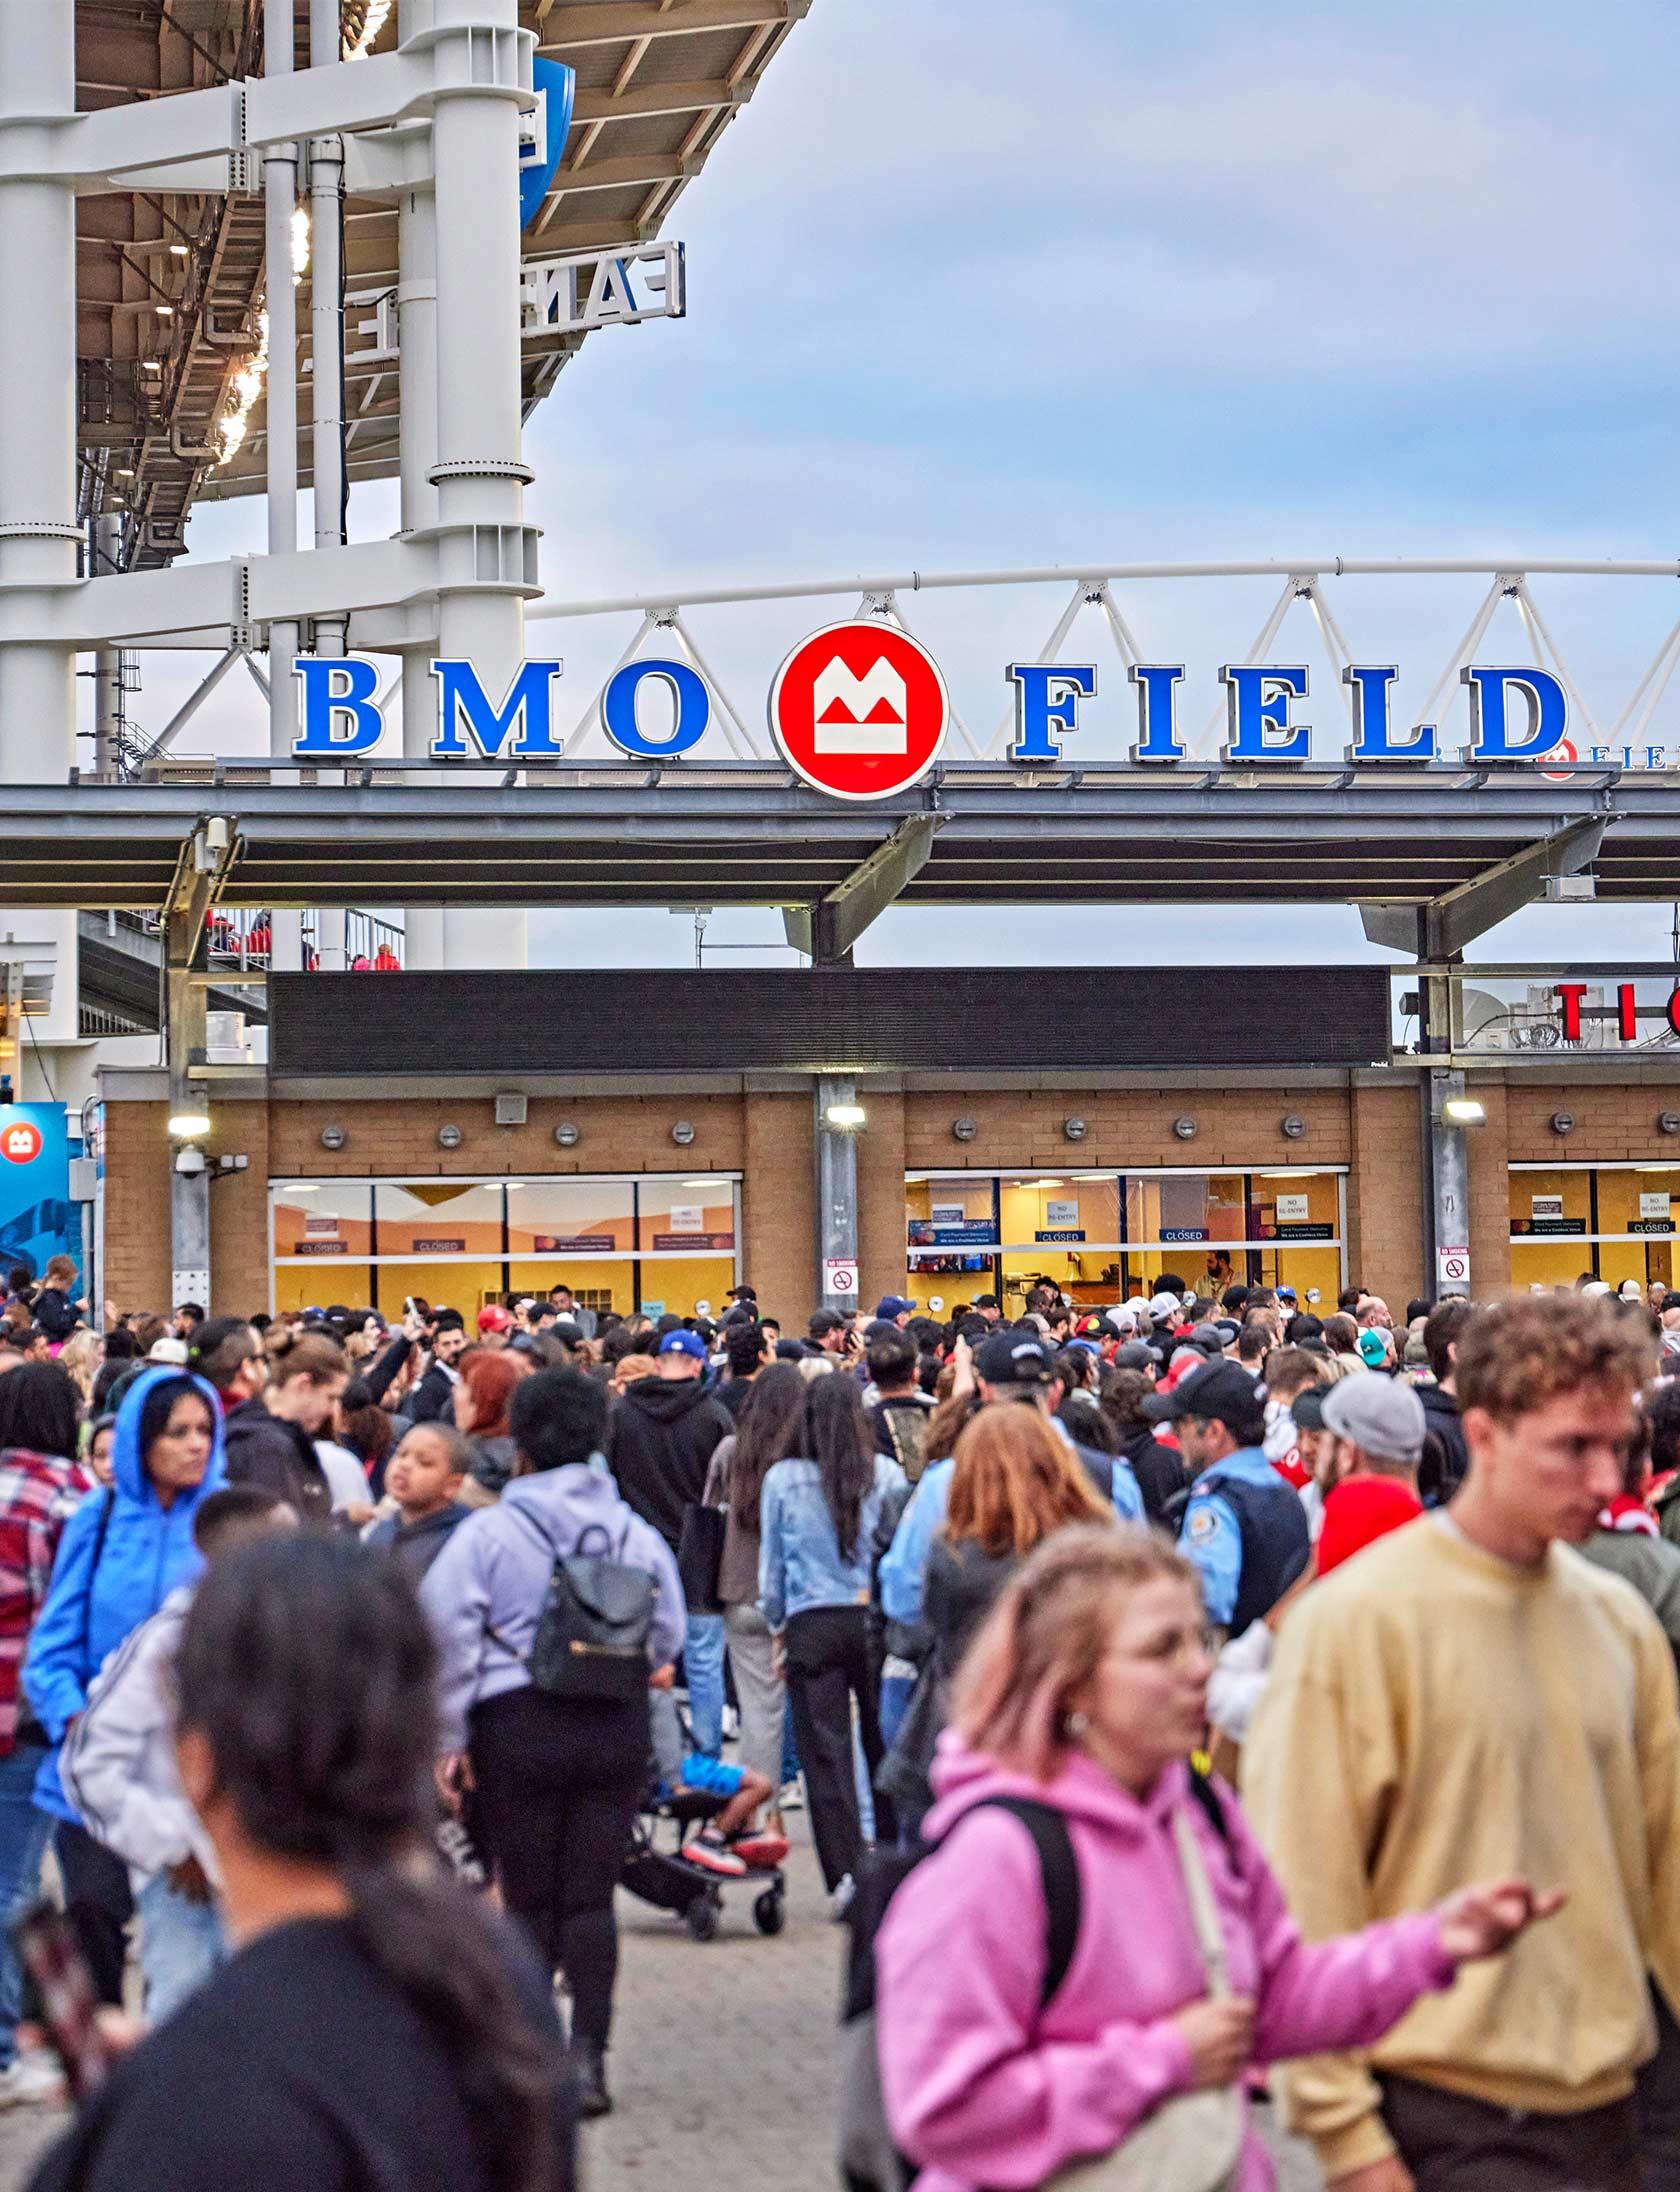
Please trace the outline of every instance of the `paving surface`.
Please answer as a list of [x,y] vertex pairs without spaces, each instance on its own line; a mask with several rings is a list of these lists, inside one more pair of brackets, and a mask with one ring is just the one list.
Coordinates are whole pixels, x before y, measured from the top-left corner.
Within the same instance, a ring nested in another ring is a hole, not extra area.
[[[841,1934],[831,1925],[801,1819],[790,1874],[787,1929],[777,1938],[762,1938],[753,1923],[750,1892],[727,1888],[722,1925],[712,1942],[696,1944],[675,1919],[621,1898],[622,1957],[617,2031],[609,2065],[617,2112],[585,2130],[585,2192],[668,2192],[677,2187],[726,2182],[736,2192],[836,2192],[834,2046]],[[31,2160],[60,2120],[35,2109],[0,2113],[0,2192],[14,2192],[26,2182]],[[1320,2176],[1292,2143],[1275,2139],[1281,2192],[1318,2192]]]

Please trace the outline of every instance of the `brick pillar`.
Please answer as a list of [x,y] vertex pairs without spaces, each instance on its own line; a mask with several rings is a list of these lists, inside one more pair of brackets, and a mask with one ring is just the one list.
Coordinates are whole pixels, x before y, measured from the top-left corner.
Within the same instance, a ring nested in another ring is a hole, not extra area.
[[800,1335],[817,1297],[815,1171],[813,1097],[808,1087],[796,1092],[748,1093],[745,1098],[745,1152],[743,1192],[744,1281],[756,1287],[762,1313],[779,1317],[788,1336]]
[[105,1200],[103,1292],[120,1313],[143,1309],[170,1314],[170,1186],[172,1151],[167,1132],[168,1102],[107,1102],[105,1110]]
[[214,1177],[210,1188],[211,1246],[211,1314],[249,1315],[269,1307],[268,1249],[269,1108],[266,1101],[217,1103],[212,1114],[215,1123],[211,1160],[223,1153],[246,1155],[247,1169]]
[[1351,1091],[1351,1165],[1348,1196],[1348,1279],[1383,1297],[1399,1320],[1408,1299],[1433,1290],[1424,1283],[1421,1197],[1425,1191],[1422,1175],[1417,1085],[1412,1081],[1376,1085],[1355,1083]]
[[859,1097],[867,1112],[867,1125],[858,1138],[859,1247],[860,1251],[859,1307],[869,1311],[884,1294],[897,1292],[903,1283],[906,1261],[905,1192],[905,1106],[902,1092],[865,1089]]
[[1509,1153],[1509,1125],[1505,1084],[1490,1078],[1476,1077],[1469,1082],[1469,1092],[1481,1100],[1487,1110],[1484,1124],[1467,1129],[1470,1205],[1471,1292],[1480,1301],[1509,1291],[1512,1284],[1508,1175]]

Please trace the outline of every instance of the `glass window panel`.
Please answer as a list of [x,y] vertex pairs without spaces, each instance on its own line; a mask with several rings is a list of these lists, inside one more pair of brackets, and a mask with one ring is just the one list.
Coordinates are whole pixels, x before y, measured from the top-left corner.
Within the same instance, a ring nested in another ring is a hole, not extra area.
[[994,1221],[994,1176],[986,1172],[915,1179],[906,1183],[907,1238],[909,1248],[972,1252],[996,1247],[997,1236]]
[[[641,1307],[652,1314],[722,1314],[725,1292],[735,1284],[735,1262],[732,1254],[713,1256],[644,1256],[641,1263]],[[698,1307],[703,1300],[709,1306],[705,1312]]]
[[477,1184],[440,1180],[375,1186],[379,1256],[500,1256],[502,1246],[503,1189],[500,1184]]
[[1514,1241],[1511,1248],[1512,1283],[1519,1290],[1546,1290],[1571,1287],[1583,1273],[1591,1273],[1593,1252],[1588,1244],[1563,1238],[1541,1237]]
[[502,1262],[498,1260],[419,1261],[375,1266],[376,1304],[387,1318],[400,1317],[406,1297],[423,1299],[433,1309],[448,1307],[462,1313],[471,1332],[478,1310],[489,1302],[502,1300]]
[[[1680,1193],[1680,1167],[1619,1170],[1600,1169],[1597,1175],[1598,1231],[1602,1234],[1629,1234],[1644,1238],[1663,1239],[1673,1233]],[[1609,1277],[1607,1268],[1600,1275]]]
[[1248,1238],[1248,1221],[1241,1172],[1210,1175],[1191,1173],[1151,1177],[1133,1175],[1126,1178],[1127,1237],[1130,1242],[1177,1246],[1203,1242],[1237,1244]]
[[[1509,1175],[1510,1219],[1512,1238],[1555,1241],[1582,1237],[1591,1231],[1591,1179],[1588,1170],[1513,1171]],[[1567,1283],[1590,1265],[1591,1258],[1583,1246],[1574,1257],[1575,1267],[1565,1280],[1546,1283]]]
[[[735,1182],[728,1177],[702,1176],[684,1179],[674,1175],[638,1181],[639,1244],[642,1255],[725,1254],[732,1262],[735,1246]],[[643,1295],[651,1291],[644,1271]],[[725,1289],[734,1283],[732,1275],[723,1282]]]
[[529,1294],[539,1301],[546,1299],[553,1287],[563,1282],[570,1286],[579,1305],[597,1312],[612,1311],[624,1316],[634,1308],[633,1266],[629,1260],[579,1259],[571,1269],[559,1260],[515,1260],[510,1263],[510,1290],[515,1294]]
[[272,1219],[273,1254],[278,1258],[304,1257],[324,1261],[367,1257],[371,1248],[372,1190],[364,1180],[276,1182],[273,1190]]
[[1112,1244],[1120,1240],[1119,1178],[1112,1174],[1083,1179],[1065,1174],[1035,1174],[1003,1177],[1000,1190],[1000,1231],[1004,1247],[1017,1249]]
[[1253,1172],[1250,1176],[1252,1239],[1283,1244],[1322,1243],[1339,1238],[1339,1203],[1338,1176],[1332,1172],[1279,1168]]
[[325,1308],[337,1304],[353,1308],[375,1305],[375,1272],[365,1263],[344,1263],[324,1260],[318,1267],[299,1263],[278,1266],[273,1273],[274,1306],[277,1313],[295,1312],[310,1307]]
[[[515,1256],[612,1254],[629,1255],[634,1249],[633,1183],[629,1180],[568,1178],[534,1179],[508,1185],[509,1252]],[[556,1283],[555,1275],[548,1276],[542,1291]]]

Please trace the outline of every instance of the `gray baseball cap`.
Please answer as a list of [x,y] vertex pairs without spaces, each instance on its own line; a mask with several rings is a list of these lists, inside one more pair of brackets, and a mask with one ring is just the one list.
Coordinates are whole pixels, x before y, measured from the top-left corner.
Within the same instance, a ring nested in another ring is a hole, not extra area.
[[1354,1373],[1328,1390],[1323,1401],[1323,1427],[1380,1460],[1415,1464],[1422,1454],[1426,1418],[1414,1387],[1378,1372]]

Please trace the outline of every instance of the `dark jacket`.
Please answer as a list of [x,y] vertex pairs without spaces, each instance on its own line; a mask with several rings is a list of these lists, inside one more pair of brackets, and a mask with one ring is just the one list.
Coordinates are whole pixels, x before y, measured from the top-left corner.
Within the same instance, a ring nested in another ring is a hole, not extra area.
[[609,1421],[606,1457],[626,1504],[664,1538],[674,1553],[679,1544],[685,1507],[701,1499],[711,1456],[721,1440],[735,1431],[734,1419],[695,1379],[666,1379],[651,1375],[626,1387]]
[[514,1439],[510,1435],[484,1436],[473,1434],[466,1439],[469,1472],[473,1480],[492,1498],[499,1498],[512,1476],[517,1455]]
[[399,1331],[392,1338],[369,1369],[365,1379],[371,1400],[376,1404],[383,1403],[385,1394],[416,1344]]
[[412,1388],[405,1404],[404,1413],[413,1425],[441,1420],[453,1424],[453,1395],[455,1380],[443,1364],[434,1361]]
[[452,1502],[437,1512],[409,1525],[399,1515],[388,1517],[367,1531],[364,1541],[369,1548],[392,1555],[417,1587],[454,1531],[474,1510],[461,1502]]
[[1152,1522],[1166,1520],[1169,1504],[1189,1489],[1190,1476],[1180,1453],[1158,1441],[1151,1426],[1146,1423],[1120,1430],[1122,1457],[1130,1463],[1142,1496],[1146,1514]]
[[1426,1506],[1442,1505],[1449,1501],[1468,1472],[1469,1460],[1457,1398],[1433,1383],[1415,1388],[1425,1417],[1425,1436],[1418,1474],[1418,1492]]
[[34,1321],[54,1341],[65,1341],[82,1321],[81,1312],[61,1289],[45,1287],[37,1293],[33,1306]]
[[900,1827],[914,1836],[933,1801],[930,1774],[938,1738],[948,1722],[951,1684],[962,1656],[1018,1564],[1015,1554],[989,1555],[972,1539],[953,1544],[941,1530],[932,1543],[925,1586],[921,1630],[932,1646],[918,1670],[916,1686],[893,1746],[878,1776],[878,1784],[897,1806]]
[[303,1522],[329,1523],[332,1512],[331,1488],[308,1435],[298,1426],[272,1414],[259,1396],[242,1402],[227,1413],[224,1424],[227,1482],[255,1484],[289,1503]]

